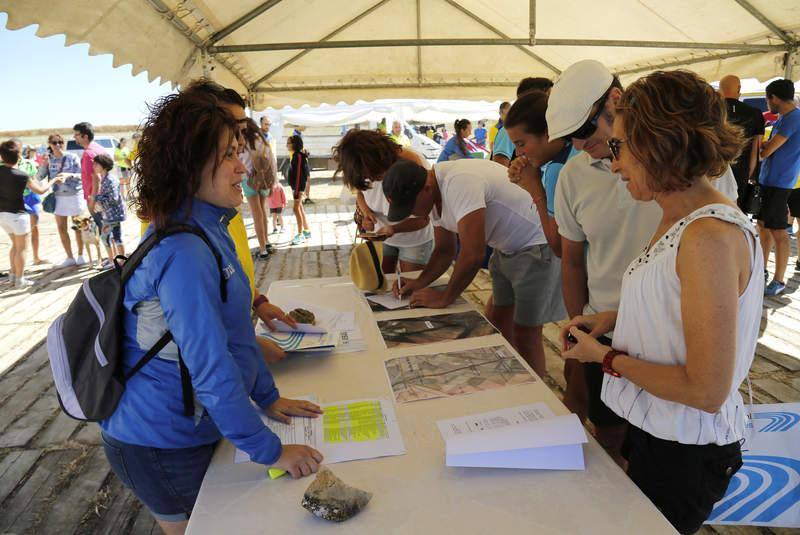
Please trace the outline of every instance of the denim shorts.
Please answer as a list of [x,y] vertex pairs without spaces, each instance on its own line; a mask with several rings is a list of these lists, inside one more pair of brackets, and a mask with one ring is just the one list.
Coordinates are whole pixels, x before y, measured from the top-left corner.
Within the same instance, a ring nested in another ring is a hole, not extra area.
[[213,455],[215,443],[195,447],[172,449],[154,448],[123,443],[102,432],[101,436],[105,453],[114,473],[150,511],[156,519],[169,522],[180,522],[188,519],[197,498],[203,478]]
[[431,240],[418,246],[404,247],[396,247],[383,243],[383,257],[399,257],[400,261],[421,265],[427,265],[433,250],[433,240]]

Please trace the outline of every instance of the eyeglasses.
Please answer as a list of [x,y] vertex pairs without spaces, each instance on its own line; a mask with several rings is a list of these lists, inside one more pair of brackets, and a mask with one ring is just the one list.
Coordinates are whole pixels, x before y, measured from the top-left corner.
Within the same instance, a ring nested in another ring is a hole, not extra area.
[[49,143],[52,145],[59,145],[63,146],[64,144],[64,142],[62,141],[53,141]]
[[587,139],[593,135],[596,132],[599,119],[603,112],[605,107],[605,103],[611,90],[610,87],[598,101],[598,108],[594,115],[587,120],[580,128],[568,136],[565,137],[583,140]]
[[613,159],[615,160],[619,159],[620,149],[622,144],[627,141],[623,139],[613,138],[614,137],[607,139],[607,144],[611,153]]

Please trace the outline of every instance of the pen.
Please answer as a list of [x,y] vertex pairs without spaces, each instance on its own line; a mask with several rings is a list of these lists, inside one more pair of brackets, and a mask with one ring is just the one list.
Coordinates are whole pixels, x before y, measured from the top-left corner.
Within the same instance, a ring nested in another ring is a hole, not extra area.
[[402,291],[401,274],[399,260],[396,265],[396,272],[398,288],[398,298],[401,302],[402,300]]

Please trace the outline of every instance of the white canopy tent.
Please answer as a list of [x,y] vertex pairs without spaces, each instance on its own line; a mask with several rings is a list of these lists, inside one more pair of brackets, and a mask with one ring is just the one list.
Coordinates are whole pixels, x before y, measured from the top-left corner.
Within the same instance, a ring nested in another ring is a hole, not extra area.
[[508,100],[519,79],[526,76],[556,77],[569,64],[584,58],[599,58],[625,81],[657,68],[689,67],[712,81],[728,73],[762,80],[776,76],[791,77],[800,60],[800,4],[799,0],[607,0],[603,2],[568,0],[233,0],[0,0],[0,10],[8,14],[7,27],[14,29],[38,23],[38,35],[66,34],[67,43],[88,42],[92,54],[113,53],[115,65],[132,64],[134,73],[146,70],[150,77],[179,84],[205,74],[248,95],[254,108],[403,97]]

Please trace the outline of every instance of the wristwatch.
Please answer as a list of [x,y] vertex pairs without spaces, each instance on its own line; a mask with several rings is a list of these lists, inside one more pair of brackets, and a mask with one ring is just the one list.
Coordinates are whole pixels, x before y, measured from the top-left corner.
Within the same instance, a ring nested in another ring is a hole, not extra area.
[[616,356],[624,353],[623,351],[619,351],[614,349],[610,349],[606,354],[603,359],[602,364],[602,371],[605,373],[618,378],[622,376],[613,369],[613,361]]
[[252,306],[253,310],[257,310],[257,308],[261,305],[265,303],[269,303],[267,297],[262,294],[260,294],[253,300],[253,304]]

